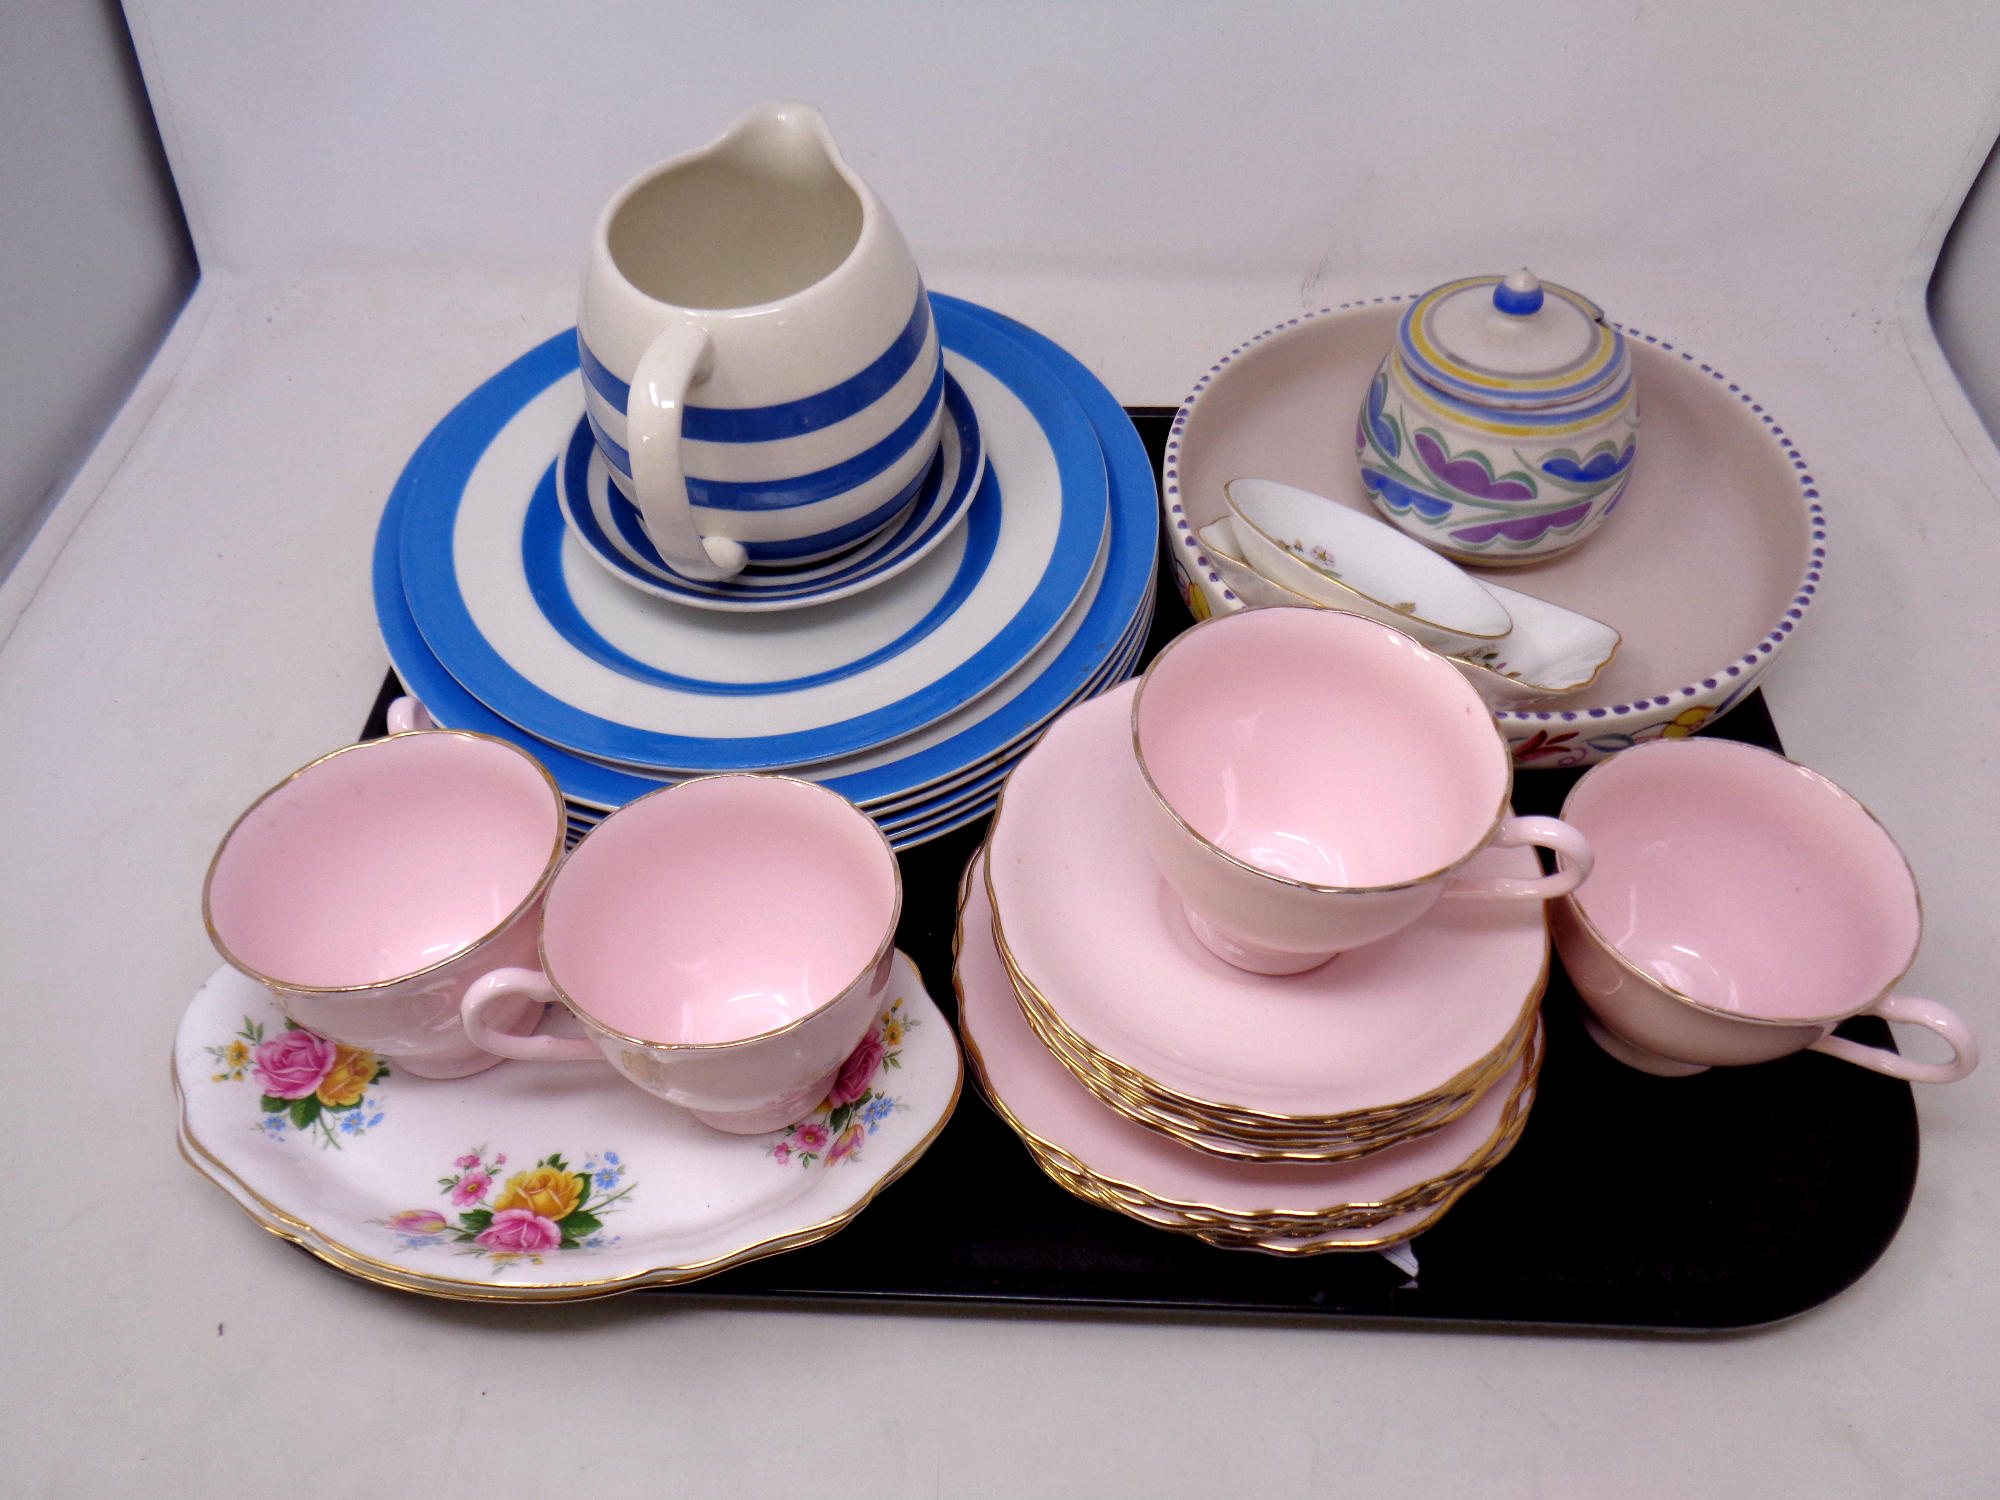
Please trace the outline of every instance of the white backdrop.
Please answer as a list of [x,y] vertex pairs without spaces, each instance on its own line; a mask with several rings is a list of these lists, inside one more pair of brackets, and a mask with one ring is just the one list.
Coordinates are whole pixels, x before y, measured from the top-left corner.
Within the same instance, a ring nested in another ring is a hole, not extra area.
[[980,5],[874,0],[842,5],[616,0],[570,5],[354,0],[346,5],[133,3],[127,7],[205,269],[253,273],[416,256],[573,268],[596,211],[620,181],[654,160],[704,142],[758,99],[793,95],[820,104],[852,161],[888,201],[937,288],[985,298],[1079,344],[1128,400],[1177,401],[1209,352],[1290,312],[1522,261],[1587,290],[1620,318],[1666,328],[1734,360],[1767,341],[1812,343],[1820,359],[1880,334],[1858,316],[1922,277],[1996,126],[2000,9],[1975,2],[1882,7],[1852,0],[1610,6],[1588,0],[1501,6],[1445,0],[1319,4],[1016,0]]

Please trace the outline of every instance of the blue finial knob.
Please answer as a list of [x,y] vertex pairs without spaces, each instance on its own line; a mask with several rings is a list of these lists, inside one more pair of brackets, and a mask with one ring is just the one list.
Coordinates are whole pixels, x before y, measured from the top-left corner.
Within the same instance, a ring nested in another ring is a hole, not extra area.
[[1543,306],[1544,296],[1541,283],[1525,266],[1495,285],[1492,298],[1494,308],[1505,314],[1524,317],[1536,313]]

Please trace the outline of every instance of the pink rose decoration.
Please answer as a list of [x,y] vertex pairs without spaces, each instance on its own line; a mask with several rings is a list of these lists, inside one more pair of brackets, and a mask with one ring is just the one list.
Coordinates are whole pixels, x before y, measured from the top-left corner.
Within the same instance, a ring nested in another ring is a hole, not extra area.
[[483,1199],[492,1187],[493,1178],[482,1170],[464,1174],[452,1187],[450,1195],[452,1203],[458,1208],[468,1208]]
[[839,1161],[853,1153],[862,1143],[865,1137],[865,1128],[860,1125],[850,1125],[841,1135],[829,1151],[826,1159],[829,1164]]
[[459,1157],[453,1164],[462,1171],[475,1168],[481,1165],[481,1158],[476,1152]]
[[868,1092],[872,1080],[886,1054],[887,1049],[881,1030],[873,1028],[841,1066],[829,1094],[829,1103],[835,1107],[860,1099]]
[[412,1235],[430,1235],[444,1232],[448,1227],[448,1222],[442,1215],[430,1210],[405,1210],[392,1215],[388,1222],[390,1227],[397,1232]]
[[773,1149],[773,1155],[776,1162],[781,1165],[788,1162],[791,1151],[788,1144],[780,1142]]
[[829,1134],[825,1127],[817,1122],[808,1121],[797,1126],[793,1134],[793,1141],[801,1150],[816,1151],[824,1148],[829,1138]]
[[301,1099],[314,1094],[337,1060],[336,1045],[308,1030],[293,1029],[257,1045],[254,1054],[253,1067],[256,1079],[266,1095],[284,1099]]
[[476,1236],[475,1243],[489,1250],[504,1253],[534,1253],[555,1249],[560,1245],[561,1231],[554,1222],[528,1209],[507,1209],[496,1214],[487,1229]]

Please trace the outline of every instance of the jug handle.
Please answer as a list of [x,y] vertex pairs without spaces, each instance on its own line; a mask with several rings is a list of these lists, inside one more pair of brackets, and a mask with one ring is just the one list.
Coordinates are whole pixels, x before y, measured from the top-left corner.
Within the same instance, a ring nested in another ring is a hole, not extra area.
[[627,413],[630,460],[635,497],[646,531],[667,565],[688,579],[722,580],[740,573],[748,561],[743,545],[729,538],[701,536],[696,526],[687,492],[681,454],[682,415],[689,387],[706,377],[712,365],[712,343],[703,329],[691,324],[678,324],[661,331],[641,357],[631,382]]

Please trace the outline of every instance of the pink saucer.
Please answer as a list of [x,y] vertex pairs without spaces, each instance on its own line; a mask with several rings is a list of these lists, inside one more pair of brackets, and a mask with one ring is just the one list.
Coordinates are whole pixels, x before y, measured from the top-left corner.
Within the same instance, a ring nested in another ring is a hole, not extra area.
[[[1216,1107],[1290,1116],[1331,1116],[1418,1100],[1492,1056],[1539,1000],[1547,973],[1549,942],[1542,906],[1444,899],[1413,926],[1302,974],[1276,977],[1242,971],[1211,955],[1190,931],[1179,900],[1161,878],[1144,844],[1138,812],[1141,784],[1131,744],[1132,683],[1065,713],[1011,774],[987,852],[1004,941],[1017,969],[1084,1043],[1175,1093]],[[1532,849],[1483,851],[1464,867],[1469,873],[1534,877],[1540,870]]]
[[[1435,1133],[1349,1163],[1326,1165],[1225,1161],[1181,1146],[1104,1108],[1041,1044],[1023,1018],[991,933],[991,911],[980,866],[976,860],[968,878],[961,918],[957,969],[962,1035],[979,1064],[984,1084],[1024,1130],[1109,1183],[1129,1187],[1164,1206],[1202,1214],[1322,1214],[1344,1205],[1374,1204],[1456,1171],[1488,1153],[1503,1154],[1509,1102],[1523,1074],[1518,1062],[1459,1119]],[[1323,1248],[1337,1248],[1346,1235],[1311,1236]]]

